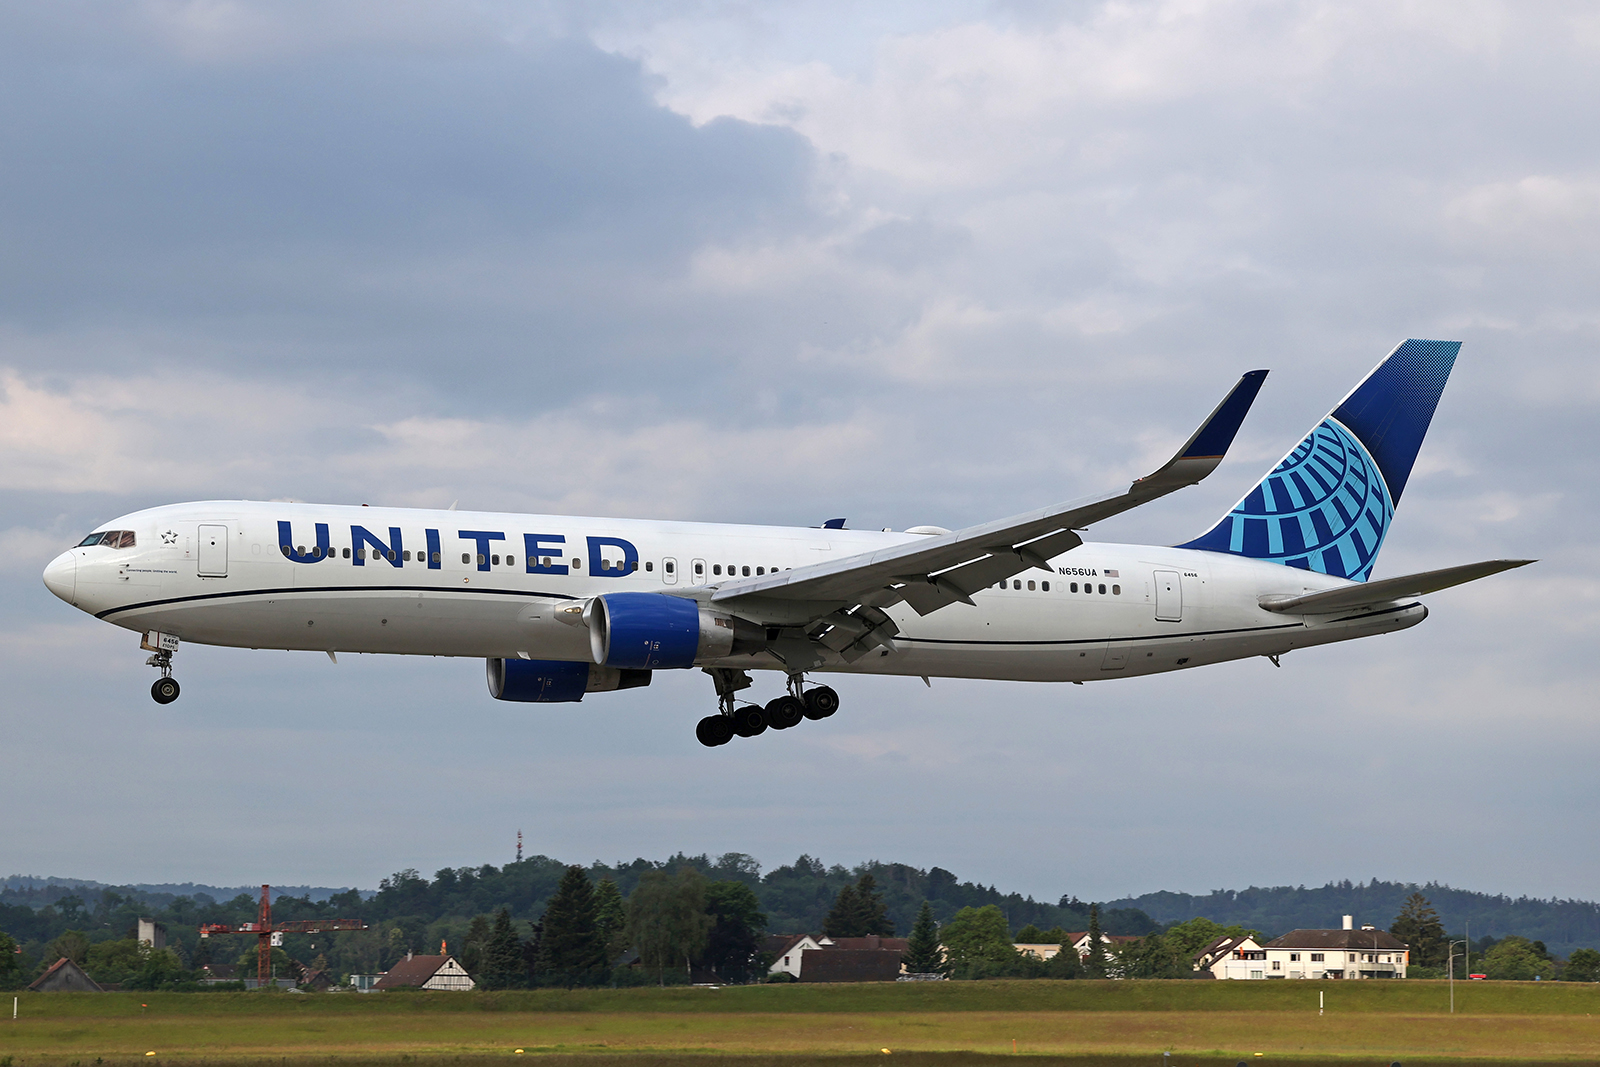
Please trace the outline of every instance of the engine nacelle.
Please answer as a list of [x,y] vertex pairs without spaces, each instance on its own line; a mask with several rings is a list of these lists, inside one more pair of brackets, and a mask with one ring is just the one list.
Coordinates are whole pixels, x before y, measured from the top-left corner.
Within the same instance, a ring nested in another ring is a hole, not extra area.
[[600,692],[648,686],[652,678],[650,670],[623,669],[578,662],[490,658],[486,662],[488,687],[492,697],[499,700],[523,702],[577,702],[588,692]]
[[582,616],[589,629],[592,656],[597,664],[624,669],[686,668],[746,650],[753,651],[764,645],[765,631],[750,622],[717,612],[690,599],[659,593],[620,592],[600,595],[586,602]]

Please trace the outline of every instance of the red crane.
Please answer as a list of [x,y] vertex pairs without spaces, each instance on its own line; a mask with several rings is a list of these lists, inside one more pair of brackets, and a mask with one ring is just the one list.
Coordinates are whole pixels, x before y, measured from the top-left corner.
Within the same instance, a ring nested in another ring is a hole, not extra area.
[[207,938],[214,934],[255,933],[258,937],[258,988],[266,988],[271,979],[271,947],[281,945],[283,933],[310,933],[365,930],[369,927],[359,919],[292,920],[274,925],[272,921],[269,885],[262,885],[262,890],[258,922],[237,924],[202,924],[199,928],[200,937]]

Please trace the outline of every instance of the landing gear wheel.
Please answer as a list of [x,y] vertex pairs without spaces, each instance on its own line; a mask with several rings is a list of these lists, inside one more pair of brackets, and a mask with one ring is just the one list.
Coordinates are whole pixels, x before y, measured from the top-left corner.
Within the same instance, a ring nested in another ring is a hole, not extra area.
[[836,712],[840,704],[839,696],[831,687],[821,686],[806,691],[804,698],[804,714],[807,719],[817,720],[827,718]]
[[720,714],[713,714],[702,719],[697,724],[695,734],[700,743],[707,747],[715,747],[728,743],[734,735],[734,724],[728,716]]
[[774,699],[766,705],[765,714],[768,723],[773,729],[784,730],[799,724],[805,716],[805,706],[802,701],[791,695],[785,695]]
[[151,688],[151,696],[159,704],[165,705],[175,701],[180,693],[180,687],[176,680],[169,677],[163,677],[155,681]]
[[751,704],[739,707],[733,712],[732,719],[734,732],[742,737],[754,737],[765,731],[768,725],[766,717],[761,706]]

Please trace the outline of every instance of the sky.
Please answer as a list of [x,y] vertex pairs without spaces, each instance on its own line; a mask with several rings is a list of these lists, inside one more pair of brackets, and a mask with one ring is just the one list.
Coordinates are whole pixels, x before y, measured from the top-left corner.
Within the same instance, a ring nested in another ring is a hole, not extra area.
[[[0,871],[109,881],[373,885],[393,871],[509,862],[519,828],[529,851],[579,862],[739,850],[773,868],[807,852],[829,862],[902,861],[1051,900],[1379,877],[1517,894],[1600,899],[1600,682],[1595,431],[1600,410],[1600,14],[1591,4],[1462,0],[1112,0],[808,4],[169,0],[0,2],[0,661],[3,672]],[[1405,337],[1460,339],[1464,345],[1374,577],[1502,556],[1539,564],[1428,598],[1429,621],[1401,634],[1174,674],[1082,686],[843,677],[834,718],[708,751],[691,734],[715,698],[700,672],[658,672],[651,687],[550,706],[493,702],[479,661],[182,648],[180,701],[155,706],[137,637],[57,602],[38,577],[53,555],[121,513],[178,500],[251,498],[808,525],[839,515],[861,528],[966,525],[1121,486],[1165,460],[1245,369],[1273,370],[1228,459],[1207,482],[1093,528],[1094,539],[1171,545],[1200,533]]]

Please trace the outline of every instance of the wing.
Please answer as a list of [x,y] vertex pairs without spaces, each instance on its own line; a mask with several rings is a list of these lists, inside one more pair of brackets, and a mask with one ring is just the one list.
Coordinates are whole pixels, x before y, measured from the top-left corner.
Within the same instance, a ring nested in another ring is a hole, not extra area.
[[1529,564],[1535,560],[1492,560],[1363,583],[1302,595],[1270,595],[1259,598],[1260,606],[1272,612],[1303,614],[1328,614],[1373,608],[1448,588]]
[[973,604],[972,593],[1034,567],[1054,572],[1048,560],[1082,544],[1078,530],[1202,480],[1219,465],[1261,387],[1267,370],[1247,372],[1181,449],[1163,467],[1120,492],[1053,506],[904,544],[756,578],[742,579],[714,587],[709,598],[714,605],[772,626],[806,626],[808,635],[849,658],[891,641],[896,628],[883,609],[903,601],[922,616],[956,603]]

